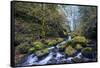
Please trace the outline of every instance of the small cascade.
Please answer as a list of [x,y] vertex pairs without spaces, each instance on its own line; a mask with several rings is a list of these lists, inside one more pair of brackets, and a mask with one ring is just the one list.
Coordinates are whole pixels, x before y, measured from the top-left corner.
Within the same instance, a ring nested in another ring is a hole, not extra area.
[[39,65],[42,65],[47,64],[50,59],[52,59],[53,55],[52,51],[51,54],[50,52],[48,56],[46,56],[46,58],[38,62]]
[[82,52],[78,53],[75,57],[80,59],[81,57],[82,59],[82,53],[80,53]]
[[38,61],[38,57],[33,54],[29,55],[28,54],[27,60],[22,64],[27,65],[33,65],[34,62]]

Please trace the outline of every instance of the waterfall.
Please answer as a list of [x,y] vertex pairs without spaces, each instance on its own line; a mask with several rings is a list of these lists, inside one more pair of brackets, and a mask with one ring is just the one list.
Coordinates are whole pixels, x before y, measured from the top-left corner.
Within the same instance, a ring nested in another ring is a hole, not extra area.
[[[79,10],[78,6],[74,6],[70,5],[72,6],[68,5],[67,6],[65,5],[59,5],[59,6],[61,10],[64,14],[66,18],[65,25],[69,25],[70,29],[69,33],[70,32],[73,32],[76,27],[76,26],[79,21]],[[68,39],[71,40],[71,36],[70,35]]]

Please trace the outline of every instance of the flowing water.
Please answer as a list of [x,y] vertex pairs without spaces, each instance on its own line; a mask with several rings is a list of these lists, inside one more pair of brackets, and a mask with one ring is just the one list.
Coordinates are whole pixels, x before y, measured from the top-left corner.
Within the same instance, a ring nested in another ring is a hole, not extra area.
[[[42,65],[51,64],[55,64],[64,63],[62,62],[67,63],[72,63],[72,60],[74,57],[66,57],[63,53],[59,51],[59,46],[62,44],[67,43],[65,42],[69,40],[66,40],[62,42],[57,45],[56,46],[56,47],[53,46],[49,48],[48,47],[49,53],[46,57],[45,55],[44,58],[40,60],[39,59],[35,54],[31,54],[27,56],[28,57],[24,59],[25,61],[18,66],[22,66],[35,65]],[[76,53],[78,54],[74,56],[78,58],[80,58],[82,57],[82,54],[80,53]],[[57,50],[54,52],[51,50],[53,49]]]

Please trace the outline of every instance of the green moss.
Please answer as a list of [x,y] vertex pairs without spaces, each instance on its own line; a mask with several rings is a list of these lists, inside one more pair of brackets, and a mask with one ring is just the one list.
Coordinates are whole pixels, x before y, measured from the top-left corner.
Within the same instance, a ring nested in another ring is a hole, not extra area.
[[85,37],[81,36],[77,36],[73,38],[72,41],[74,44],[78,43],[84,45],[86,45],[87,41]]
[[73,39],[75,37],[78,36],[78,34],[74,32],[70,32],[72,33],[70,34]]
[[73,48],[72,47],[72,46],[69,45],[67,48],[66,46],[65,53],[67,56],[71,56],[77,51]]
[[81,44],[76,44],[76,48],[75,46],[76,50],[81,50],[83,48]]
[[41,41],[35,41],[37,42],[33,42],[33,47],[37,50],[39,50],[43,48],[43,43],[39,42]]
[[59,48],[60,50],[64,50],[66,46],[67,45],[60,45]]
[[65,39],[61,38],[56,38],[57,43],[58,42],[61,42]]
[[35,48],[33,47],[31,48],[30,48],[28,52],[31,53],[35,52]]
[[92,57],[92,53],[93,51],[91,47],[87,47],[83,49],[82,50],[82,54],[83,56],[88,58]]
[[46,40],[45,43],[46,45],[51,46],[55,45],[57,42],[56,40]]
[[49,53],[48,49],[46,47],[45,49],[38,51],[35,52],[35,54],[39,57],[40,57]]

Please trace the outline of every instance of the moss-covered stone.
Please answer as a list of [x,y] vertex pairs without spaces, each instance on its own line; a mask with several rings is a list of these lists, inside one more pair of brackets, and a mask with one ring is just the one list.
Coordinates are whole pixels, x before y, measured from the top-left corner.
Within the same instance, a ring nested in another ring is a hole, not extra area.
[[73,39],[75,37],[78,36],[78,34],[74,32],[71,32],[70,34]]
[[83,48],[82,51],[82,55],[87,58],[92,58],[93,56],[92,57],[93,53],[93,49],[90,47],[85,47],[87,48]]
[[52,46],[58,43],[57,42],[56,40],[52,40],[50,41],[49,41],[47,45],[50,46]]
[[56,38],[57,43],[58,42],[61,42],[65,39],[61,38]]
[[77,43],[81,44],[85,46],[87,42],[86,38],[82,36],[77,36],[73,38],[72,41],[74,44],[78,44]]
[[39,57],[41,57],[49,53],[48,49],[46,47],[45,49],[38,51],[35,52],[35,54]]
[[43,48],[43,43],[39,42],[41,41],[35,41],[37,42],[33,42],[33,47],[37,50],[39,50]]
[[84,60],[76,57],[72,59],[72,62],[75,63],[79,63],[84,62]]
[[77,50],[81,50],[83,48],[81,44],[76,44],[75,50],[76,49]]
[[67,48],[66,46],[65,53],[67,56],[72,56],[75,52],[76,54],[76,50],[73,48],[72,47],[72,46],[69,45]]
[[28,52],[31,53],[35,52],[35,48],[33,47],[31,48],[30,48]]

